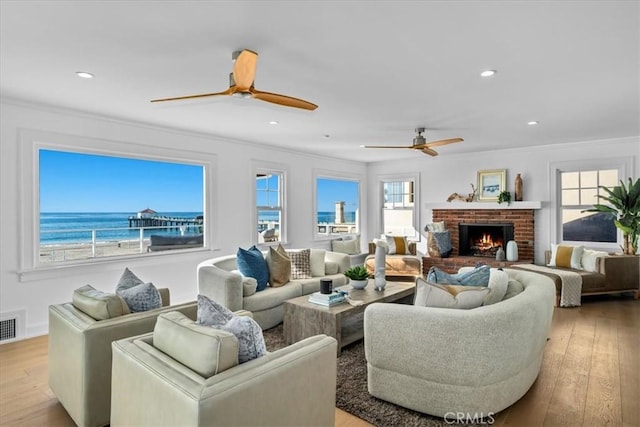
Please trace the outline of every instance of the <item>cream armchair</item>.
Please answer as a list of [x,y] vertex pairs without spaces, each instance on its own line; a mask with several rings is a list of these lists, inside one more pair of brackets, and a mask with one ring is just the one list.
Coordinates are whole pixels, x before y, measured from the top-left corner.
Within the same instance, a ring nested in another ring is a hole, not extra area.
[[110,423],[112,341],[153,331],[158,315],[164,312],[177,310],[195,320],[197,312],[197,305],[195,301],[179,305],[169,306],[169,292],[165,289],[160,289],[164,307],[148,311],[123,315],[103,320],[96,320],[70,303],[51,305],[49,309],[49,386],[76,424],[80,426],[104,426]]
[[[171,312],[161,316],[153,333],[113,342],[113,362],[111,426],[128,426],[333,426],[335,421],[336,359],[336,339],[322,335],[315,336],[242,364],[237,364],[238,347],[235,336],[226,332],[193,324],[185,325],[185,321]],[[172,321],[173,325],[165,326]]]

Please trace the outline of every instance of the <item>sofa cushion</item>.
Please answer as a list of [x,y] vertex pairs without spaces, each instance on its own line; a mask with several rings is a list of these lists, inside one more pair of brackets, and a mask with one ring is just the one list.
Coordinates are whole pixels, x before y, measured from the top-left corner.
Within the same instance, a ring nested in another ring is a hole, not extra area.
[[416,281],[416,292],[414,300],[414,305],[428,307],[469,309],[479,307],[483,304],[484,299],[489,292],[489,288],[485,287],[471,286],[443,285],[429,282],[419,277]]
[[293,280],[285,286],[275,288],[269,287],[265,291],[256,293],[255,295],[243,298],[243,309],[253,312],[256,312],[265,310],[280,306],[285,300],[301,296],[302,295],[300,282]]
[[261,328],[252,318],[245,316],[238,316],[218,303],[203,295],[198,295],[198,312],[197,323],[200,325],[214,327],[234,334],[238,340],[238,361],[241,363],[263,356],[266,352],[266,348]]
[[276,249],[270,247],[266,256],[266,260],[269,271],[269,283],[271,287],[278,287],[284,285],[290,281],[292,265],[290,258],[283,246],[280,243]]
[[238,339],[230,332],[199,325],[178,311],[159,314],[154,330],[153,339],[153,346],[197,373],[206,378],[224,371],[238,364]]
[[597,251],[593,250],[585,249],[582,255],[581,262],[584,270],[588,272],[598,272],[597,258],[604,257],[608,256],[608,253],[601,251]]
[[343,253],[345,254],[352,255],[360,253],[358,246],[359,246],[359,241],[353,240],[332,240],[331,244],[333,252]]
[[291,260],[291,279],[300,279],[311,278],[310,249],[305,249],[297,251],[288,251],[287,253]]
[[254,246],[246,250],[239,247],[236,256],[236,260],[238,268],[242,275],[248,277],[254,277],[257,281],[257,291],[259,292],[265,289],[269,280],[269,273],[267,264],[263,256],[261,251]]
[[508,282],[507,288],[504,298],[503,296],[503,301],[511,298],[515,296],[524,291],[524,286],[522,282],[513,279],[509,279]]
[[330,275],[337,274],[339,270],[339,264],[336,262],[331,261],[327,261],[325,264],[325,273],[326,275]]
[[384,235],[385,239],[389,247],[388,252],[389,255],[398,254],[398,255],[411,254],[408,247],[408,243],[405,236],[394,236]]
[[499,302],[503,300],[507,292],[509,279],[508,274],[504,270],[495,268],[490,268],[490,275],[488,285],[490,292],[485,296],[484,300],[483,305],[490,305]]
[[436,222],[427,224],[425,228],[425,231],[432,232],[442,232],[446,230],[444,221],[439,221],[441,222]]
[[325,255],[326,251],[321,249],[310,249],[310,259],[311,277],[321,277],[325,275]]
[[118,295],[111,293],[107,293],[97,290],[90,285],[86,285],[73,291],[72,303],[74,307],[96,320],[104,320],[124,315],[130,313],[128,306],[124,299]]

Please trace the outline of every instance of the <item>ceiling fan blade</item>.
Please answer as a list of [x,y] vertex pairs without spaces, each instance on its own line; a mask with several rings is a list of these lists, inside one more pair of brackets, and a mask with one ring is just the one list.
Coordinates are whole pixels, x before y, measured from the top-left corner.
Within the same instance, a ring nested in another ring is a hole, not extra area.
[[238,56],[235,61],[232,74],[239,92],[247,92],[252,86],[255,78],[255,74],[258,54],[250,50],[244,49]]
[[222,95],[229,95],[235,92],[235,87],[229,87],[228,89],[222,92],[213,93],[205,94],[193,95],[177,97],[158,99],[152,100],[149,102],[159,102],[170,101],[190,99],[208,97]]
[[318,106],[307,101],[283,95],[279,94],[272,93],[259,91],[254,89],[252,89],[248,92],[252,93],[253,97],[260,100],[277,104],[285,106],[299,108],[309,110],[315,110]]
[[362,148],[386,148],[384,149],[391,148],[400,148],[404,149],[413,148],[412,146],[373,146],[363,145]]
[[429,147],[434,147],[446,145],[452,143],[460,142],[465,141],[461,138],[451,138],[453,139],[448,139],[435,141],[426,143],[425,145]]
[[434,150],[428,147],[423,147],[421,151],[425,154],[429,155],[434,157],[438,155],[438,153]]

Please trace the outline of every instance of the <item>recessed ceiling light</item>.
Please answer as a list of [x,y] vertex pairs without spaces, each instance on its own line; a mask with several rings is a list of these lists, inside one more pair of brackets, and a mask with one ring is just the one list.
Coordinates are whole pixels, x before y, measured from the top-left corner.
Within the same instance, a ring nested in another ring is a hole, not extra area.
[[497,71],[495,70],[486,70],[479,74],[483,77],[489,77],[495,75]]
[[270,121],[269,124],[272,125],[277,125],[280,123],[277,121]]
[[330,138],[330,134],[324,134],[323,137],[326,138]]
[[94,76],[92,73],[79,71],[75,74],[79,77],[89,79],[93,78]]
[[534,126],[539,124],[539,122],[537,121],[529,121],[527,124],[530,126]]

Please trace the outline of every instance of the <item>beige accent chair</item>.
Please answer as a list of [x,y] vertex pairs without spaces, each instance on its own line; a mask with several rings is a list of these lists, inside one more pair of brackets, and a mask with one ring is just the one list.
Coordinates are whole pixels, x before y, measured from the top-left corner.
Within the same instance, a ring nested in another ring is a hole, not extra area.
[[169,289],[159,289],[164,307],[144,312],[125,314],[102,320],[97,320],[75,307],[72,303],[57,304],[49,306],[49,386],[75,423],[80,426],[104,426],[110,423],[112,341],[153,331],[158,315],[167,311],[179,311],[195,320],[197,313],[196,301],[173,306],[169,306]]
[[513,404],[527,392],[537,378],[542,362],[554,308],[555,285],[551,279],[536,273],[513,269],[505,269],[509,277],[509,287],[524,289],[520,293],[496,303],[468,310],[383,303],[372,304],[366,308],[364,316],[364,338],[369,393],[376,397],[410,409],[440,417],[451,416],[451,412],[488,415],[502,410]]
[[[422,257],[417,254],[416,242],[408,242],[408,249],[411,255],[392,255],[386,254],[385,259],[386,278],[397,278],[401,280],[413,280],[418,277],[422,276]],[[365,265],[370,274],[374,275],[375,269],[375,252],[376,246],[374,242],[369,242],[369,254],[365,260]]]
[[[336,361],[337,341],[322,334],[312,337],[239,365],[237,363],[237,339],[230,333],[192,324],[184,326],[182,332],[176,325],[166,326],[167,319],[181,323],[180,318],[168,313],[159,317],[157,329],[152,333],[113,342],[113,364],[111,426],[244,426],[333,426],[335,422]],[[172,328],[171,333],[162,328]]]

